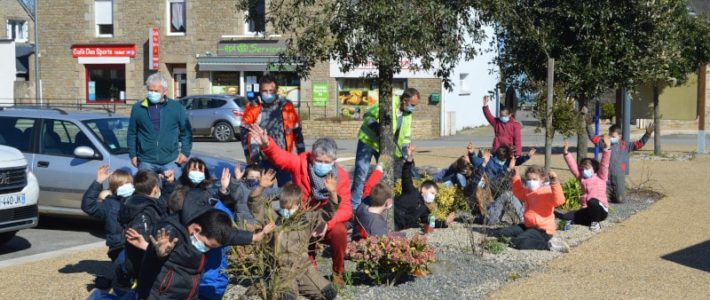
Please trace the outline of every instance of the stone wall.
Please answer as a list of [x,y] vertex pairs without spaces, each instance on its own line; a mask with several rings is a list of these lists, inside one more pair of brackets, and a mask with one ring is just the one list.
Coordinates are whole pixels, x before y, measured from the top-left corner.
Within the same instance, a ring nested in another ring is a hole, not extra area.
[[[356,139],[362,122],[361,120],[349,120],[345,121],[333,120],[304,120],[302,123],[304,137],[310,139],[315,139],[321,137],[330,137],[336,139]],[[424,119],[413,120],[412,129],[413,140],[422,139],[429,139],[440,136],[432,134],[432,120]]]

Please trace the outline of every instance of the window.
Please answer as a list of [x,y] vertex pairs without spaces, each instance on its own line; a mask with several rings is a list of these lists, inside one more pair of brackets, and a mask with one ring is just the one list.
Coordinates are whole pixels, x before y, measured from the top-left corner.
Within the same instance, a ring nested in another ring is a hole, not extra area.
[[91,65],[87,64],[86,67],[87,80],[86,84],[87,92],[87,103],[114,102],[125,102],[125,65],[121,64],[101,65]]
[[[358,115],[357,112],[363,113],[369,107],[378,103],[379,93],[379,89],[375,81],[363,78],[336,78],[338,90],[338,100],[339,114],[344,117],[353,117]],[[393,99],[397,99],[403,92],[406,88],[407,84],[406,80],[394,79],[392,82],[392,93]]]
[[30,152],[33,129],[35,121],[34,119],[29,119],[9,117],[0,117],[0,145],[4,145],[16,148],[22,152]]
[[209,108],[213,109],[214,108],[219,108],[225,105],[226,103],[226,101],[225,100],[215,99],[211,99],[208,104]]
[[254,34],[261,33],[265,32],[266,28],[266,18],[265,11],[266,7],[265,0],[259,0],[251,7],[250,7],[248,12],[246,12],[245,34]]
[[8,20],[6,29],[7,31],[7,38],[14,40],[16,42],[28,42],[28,23],[23,20]]
[[129,118],[105,118],[101,119],[83,121],[84,125],[90,129],[94,135],[104,146],[111,154],[123,154],[128,153],[127,138],[127,132],[129,124]]
[[53,120],[45,120],[42,127],[39,153],[41,154],[67,156],[73,156],[74,149],[79,146],[86,146],[93,147],[85,135],[76,124],[67,121]]
[[191,109],[195,110],[204,109],[208,109],[209,107],[209,105],[210,99],[206,98],[194,98],[191,104]]
[[95,11],[96,33],[98,37],[112,37],[114,32],[113,19],[113,1],[109,0],[95,0]]
[[168,0],[168,12],[170,23],[168,24],[169,28],[169,33],[174,34],[184,34],[186,31],[186,9],[185,0]]
[[212,72],[212,83],[211,94],[217,94],[238,95],[240,92],[240,72]]
[[468,82],[468,78],[469,74],[467,73],[461,73],[459,77],[459,94],[462,95],[466,95],[471,93],[470,86]]

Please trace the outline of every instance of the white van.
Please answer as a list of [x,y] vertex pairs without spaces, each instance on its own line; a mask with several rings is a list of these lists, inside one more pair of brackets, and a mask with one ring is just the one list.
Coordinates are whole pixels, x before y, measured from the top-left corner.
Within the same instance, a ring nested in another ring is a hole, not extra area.
[[0,245],[9,241],[14,237],[18,230],[35,227],[38,223],[38,207],[37,203],[39,195],[39,186],[36,178],[33,173],[29,171],[25,157],[20,151],[14,148],[0,145]]

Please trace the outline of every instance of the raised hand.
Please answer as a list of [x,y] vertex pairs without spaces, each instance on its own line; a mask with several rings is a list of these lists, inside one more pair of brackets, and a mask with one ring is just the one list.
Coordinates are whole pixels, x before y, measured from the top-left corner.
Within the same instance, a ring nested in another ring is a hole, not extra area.
[[445,223],[446,221],[447,226],[451,224],[454,220],[456,216],[454,212],[451,212],[447,217]]
[[557,174],[553,171],[549,171],[548,173],[548,177],[551,184],[557,182],[558,178]]
[[151,235],[150,238],[152,244],[156,251],[157,257],[166,257],[173,250],[175,246],[178,241],[178,238],[173,238],[171,241],[169,234],[164,228],[159,230],[156,237]]
[[518,171],[516,167],[511,168],[513,169],[509,169],[510,173],[511,173],[511,177],[514,177],[518,175]]
[[486,95],[487,96],[483,96],[483,105],[484,107],[488,106],[488,104],[490,100],[490,96]]
[[97,169],[96,182],[99,183],[103,183],[110,175],[108,171],[109,167],[108,165],[102,165]]
[[606,148],[607,146],[607,148],[611,147],[611,136],[610,138],[609,134],[605,134],[604,136],[603,134],[603,141]]
[[486,164],[490,161],[491,157],[491,153],[489,149],[485,149],[482,153],[483,163]]
[[242,171],[242,170],[239,164],[236,164],[234,172],[236,181],[240,181],[243,177],[245,173],[245,171]]
[[126,239],[127,242],[135,247],[139,249],[146,250],[148,246],[148,243],[143,236],[134,229],[132,228],[128,228],[125,235]]
[[223,168],[222,174],[220,178],[220,190],[225,192],[230,183],[231,178],[231,174],[230,173],[229,168]]
[[325,177],[325,184],[326,188],[331,195],[337,193],[337,184],[338,184],[336,179],[333,175],[332,172]]
[[276,171],[272,169],[268,169],[270,170],[266,170],[262,171],[262,173],[259,184],[261,187],[266,188],[273,186],[275,183]]
[[475,146],[471,141],[467,146],[466,148],[469,155],[474,153],[476,151],[476,147]]
[[536,153],[536,148],[535,147],[531,148],[528,152],[528,155],[531,159]]
[[249,131],[251,137],[256,143],[262,147],[267,147],[269,142],[269,137],[266,131],[258,125],[254,124],[250,126]]
[[413,161],[415,150],[416,152],[416,145],[413,143],[411,143],[407,148],[407,159],[409,162]]
[[651,123],[647,125],[646,129],[646,133],[649,134],[653,133],[655,130],[655,123]]
[[569,145],[569,141],[565,140],[564,142],[563,153],[566,154],[568,153]]

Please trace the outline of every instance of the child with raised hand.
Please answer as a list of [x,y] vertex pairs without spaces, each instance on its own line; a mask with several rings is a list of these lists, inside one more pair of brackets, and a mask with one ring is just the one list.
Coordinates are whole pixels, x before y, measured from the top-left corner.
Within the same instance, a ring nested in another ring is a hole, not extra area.
[[[238,165],[234,171],[234,176],[231,180],[225,181],[225,176],[222,177],[218,197],[226,204],[234,209],[236,220],[238,224],[244,224],[253,225],[257,223],[248,206],[248,198],[251,191],[259,185],[260,179],[264,171],[258,164],[250,164],[245,167],[243,172]],[[280,191],[277,184],[275,184],[264,189],[263,193],[264,197],[276,197]]]
[[556,225],[554,215],[554,208],[563,204],[565,200],[562,188],[555,171],[548,172],[549,186],[544,185],[545,173],[542,167],[534,165],[527,168],[524,174],[525,184],[515,168],[513,169],[512,188],[514,195],[525,204],[523,223],[499,230],[497,236],[512,237],[512,243],[515,248],[523,250],[550,250],[560,252],[568,252],[569,248],[564,242],[554,237],[556,230]]
[[611,150],[610,135],[603,135],[605,148],[602,154],[601,163],[591,158],[583,158],[578,165],[576,160],[568,151],[569,143],[565,140],[564,147],[564,158],[573,176],[579,180],[582,188],[582,194],[579,200],[582,209],[559,215],[562,219],[571,220],[577,224],[588,226],[594,232],[600,232],[600,222],[606,219],[608,215],[607,184],[609,163],[612,155]]

